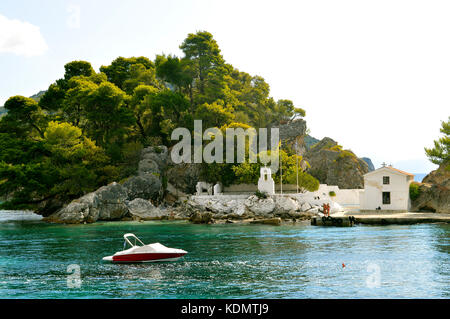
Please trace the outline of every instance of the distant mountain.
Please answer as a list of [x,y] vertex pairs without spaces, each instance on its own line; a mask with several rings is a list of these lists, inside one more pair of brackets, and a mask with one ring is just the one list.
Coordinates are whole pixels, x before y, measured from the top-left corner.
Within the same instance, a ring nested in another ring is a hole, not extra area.
[[307,149],[309,149],[315,144],[319,142],[320,140],[317,139],[309,135],[307,135],[304,137],[304,141]]
[[33,99],[37,102],[39,102],[39,101],[41,98],[46,92],[45,89],[44,91],[40,91],[40,92],[34,95],[33,95],[29,97]]
[[369,168],[369,172],[374,171],[375,169],[375,168],[370,158],[364,157],[360,158],[365,161],[368,164]]

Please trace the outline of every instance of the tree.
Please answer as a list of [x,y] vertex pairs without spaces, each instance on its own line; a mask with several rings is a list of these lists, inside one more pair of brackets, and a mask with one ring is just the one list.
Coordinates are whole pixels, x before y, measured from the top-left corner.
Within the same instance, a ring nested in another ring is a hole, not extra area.
[[201,31],[194,34],[190,33],[181,45],[180,48],[185,54],[185,59],[193,61],[194,77],[199,79],[199,87],[200,93],[204,93],[204,83],[207,76],[210,71],[223,65],[224,61],[217,43],[213,38],[211,33],[205,31]]
[[73,61],[68,63],[64,65],[65,71],[64,78],[56,80],[55,83],[51,84],[48,89],[40,99],[39,104],[41,108],[53,112],[58,111],[62,106],[66,91],[69,89],[69,80],[75,77],[83,76],[86,77],[92,77],[96,74],[90,63],[86,61]]
[[[59,123],[51,121],[45,130],[42,139],[26,141],[12,137],[7,138],[8,142],[2,139],[2,150],[0,160],[0,195],[9,194],[9,200],[0,206],[4,208],[34,208],[40,203],[52,198],[58,198],[63,201],[70,200],[96,188],[104,181],[101,177],[104,173],[104,168],[107,164],[108,160],[102,149],[98,147],[89,139],[83,136],[81,130],[67,123]],[[20,153],[21,157],[15,156]]]
[[224,125],[232,122],[234,118],[233,110],[230,105],[224,105],[224,102],[221,100],[219,100],[210,104],[205,103],[198,107],[195,116],[198,120],[199,119],[203,120],[203,126],[207,128],[210,127],[220,127]]
[[[129,94],[131,94],[134,88],[139,84],[148,84],[146,85],[155,84],[152,82],[155,78],[154,63],[145,57],[133,57],[129,58],[119,57],[112,62],[110,66],[101,66],[100,71],[106,74],[109,82],[111,82],[121,89],[125,91]],[[138,82],[140,81],[135,79],[140,77],[143,82]]]
[[148,130],[150,125],[152,121],[152,113],[147,101],[151,96],[157,94],[158,90],[155,87],[146,85],[140,85],[135,88],[129,104],[134,114],[135,119],[137,128],[141,136],[141,140],[145,143],[148,136]]
[[450,116],[447,121],[441,121],[441,127],[440,132],[444,134],[444,136],[434,141],[434,148],[425,148],[426,154],[430,161],[435,164],[440,165],[444,163],[448,163],[450,160]]
[[98,85],[92,81],[87,77],[82,76],[78,76],[70,79],[68,83],[68,88],[61,106],[61,110],[63,114],[63,119],[66,121],[71,123],[75,126],[84,128],[87,125],[86,120],[86,107],[89,101],[89,97],[98,89]]
[[2,117],[0,127],[0,131],[14,132],[20,136],[25,136],[29,134],[33,131],[43,138],[43,129],[42,127],[46,125],[46,121],[45,116],[42,112],[37,102],[33,99],[22,96],[13,96],[7,100],[4,106],[8,111],[6,116]]
[[125,102],[128,98],[125,93],[112,83],[108,82],[103,82],[95,90],[90,93],[86,100],[85,110],[88,123],[86,129],[88,136],[92,137],[100,146],[105,147],[108,151],[114,147],[120,147],[129,126],[134,125],[133,111],[126,107]]
[[94,74],[95,74],[95,72],[90,63],[86,61],[73,61],[68,63],[63,67],[65,68],[65,72],[64,79],[67,81],[76,76],[84,76],[89,77]]
[[149,127],[150,136],[162,136],[164,143],[169,144],[170,140],[171,131],[177,127],[182,127],[191,128],[193,125],[192,116],[189,111],[189,102],[182,94],[166,89],[146,97],[143,102],[145,106],[151,111],[152,116],[150,124],[143,123]]

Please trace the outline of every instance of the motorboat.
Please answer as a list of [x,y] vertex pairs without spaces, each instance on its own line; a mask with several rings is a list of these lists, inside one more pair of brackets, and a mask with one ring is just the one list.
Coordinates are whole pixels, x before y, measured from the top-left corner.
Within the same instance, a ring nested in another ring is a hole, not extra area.
[[[103,260],[115,263],[140,263],[149,262],[172,261],[176,261],[188,253],[181,249],[169,248],[159,243],[155,243],[146,245],[138,238],[134,234],[128,233],[124,235],[124,250],[117,252],[111,256],[103,257]],[[126,249],[128,245],[130,248]]]

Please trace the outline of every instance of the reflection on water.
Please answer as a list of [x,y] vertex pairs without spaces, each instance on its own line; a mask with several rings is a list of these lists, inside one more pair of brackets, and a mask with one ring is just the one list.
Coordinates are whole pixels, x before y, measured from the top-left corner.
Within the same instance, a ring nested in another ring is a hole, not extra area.
[[[445,224],[402,226],[338,228],[333,227],[238,225],[194,225],[182,222],[110,223],[71,226],[46,224],[40,221],[10,220],[0,213],[0,297],[5,298],[449,298],[449,238],[450,226]],[[122,249],[122,235],[128,232],[134,233],[147,243],[159,242],[170,247],[185,249],[190,253],[177,262],[149,264],[117,265],[102,262],[101,258]],[[80,265],[82,283],[80,288],[67,288],[67,265]],[[368,284],[375,281],[377,275],[379,284],[375,287]]]

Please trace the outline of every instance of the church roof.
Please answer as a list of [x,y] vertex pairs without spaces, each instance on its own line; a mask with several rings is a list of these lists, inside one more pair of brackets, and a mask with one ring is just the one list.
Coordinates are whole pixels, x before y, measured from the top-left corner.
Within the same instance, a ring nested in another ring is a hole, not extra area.
[[414,176],[414,174],[409,173],[395,168],[391,166],[384,166],[366,174],[364,175],[371,175],[371,174],[379,171],[384,169],[388,169],[394,171],[394,172],[409,176]]

